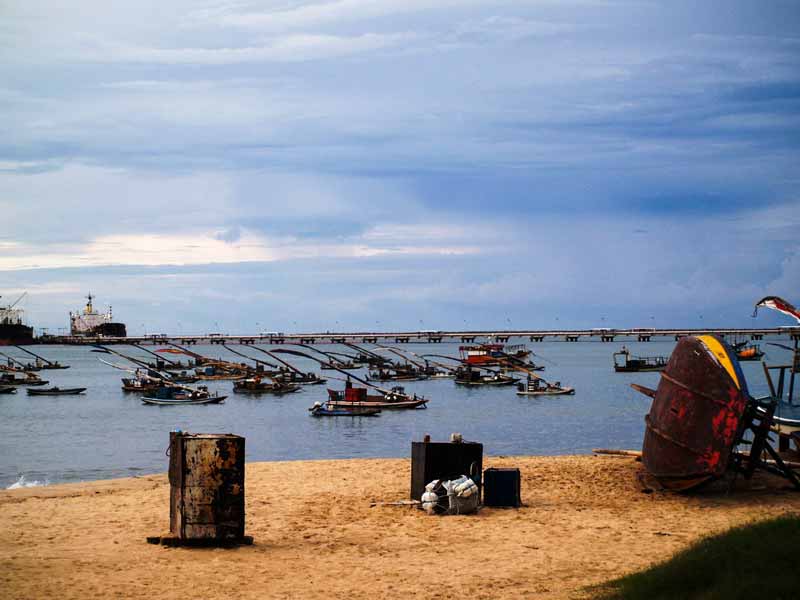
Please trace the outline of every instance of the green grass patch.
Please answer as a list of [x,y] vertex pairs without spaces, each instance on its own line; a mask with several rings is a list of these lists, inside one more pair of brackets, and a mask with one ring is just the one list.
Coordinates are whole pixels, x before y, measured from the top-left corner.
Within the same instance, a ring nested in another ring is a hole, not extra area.
[[723,533],[702,539],[665,562],[643,571],[614,580],[590,589],[594,598],[605,600],[719,600],[800,599],[800,515],[788,515],[732,529]]

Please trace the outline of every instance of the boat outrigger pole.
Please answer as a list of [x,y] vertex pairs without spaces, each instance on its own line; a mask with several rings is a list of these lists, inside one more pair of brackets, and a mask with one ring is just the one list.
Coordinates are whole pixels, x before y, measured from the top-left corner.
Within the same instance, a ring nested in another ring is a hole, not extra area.
[[349,342],[342,342],[342,346],[343,345],[352,349],[367,356],[383,363],[388,362],[386,358],[381,356],[378,354],[365,348]]
[[156,353],[138,344],[128,344],[142,350],[150,354],[159,359],[176,366],[180,366],[180,363],[168,358],[165,356]]
[[[304,344],[290,344],[292,345],[301,347],[316,352],[325,356],[329,359],[328,362],[324,363],[315,358],[321,365],[328,366],[335,369],[334,362],[340,364],[345,364],[332,353],[322,351],[311,346]],[[338,368],[335,370],[339,370]]]
[[13,346],[40,360],[46,363],[51,365],[56,364],[49,360],[30,351],[23,347],[18,345]]
[[246,359],[251,360],[257,364],[265,365],[271,368],[278,368],[278,365],[265,361],[257,359],[233,349],[225,343],[221,344],[229,351],[233,353]]
[[[277,349],[272,352],[286,354],[290,354],[307,358],[315,361],[323,365],[327,365],[331,368],[338,371],[347,377],[355,380],[371,388],[381,392],[385,395],[395,393],[389,390],[386,390],[368,381],[330,364],[331,363],[326,363],[315,357],[305,353],[293,350],[285,349]],[[297,346],[301,344],[293,344]]]
[[[389,351],[415,366],[423,370],[428,368],[428,363],[430,363],[450,371],[454,370],[454,368],[439,364],[433,361],[429,361],[422,355],[417,354],[409,350],[383,346],[378,346],[378,348]],[[410,355],[420,359],[425,362],[414,361],[406,355]]]
[[305,375],[305,373],[287,361],[284,360],[277,356],[272,352],[253,346],[252,348],[265,354],[276,360],[281,363],[294,372],[300,375]]
[[14,358],[9,355],[0,352],[0,356],[5,357],[9,362],[9,366],[13,363],[14,363],[20,366],[18,367],[24,369],[29,365],[26,365],[18,360]]
[[165,380],[171,380],[172,376],[167,373],[154,369],[145,362],[130,356],[124,354],[120,352],[98,344],[94,344],[94,349],[90,352],[97,352],[101,353],[112,354],[127,360],[145,370],[146,374],[150,377]]

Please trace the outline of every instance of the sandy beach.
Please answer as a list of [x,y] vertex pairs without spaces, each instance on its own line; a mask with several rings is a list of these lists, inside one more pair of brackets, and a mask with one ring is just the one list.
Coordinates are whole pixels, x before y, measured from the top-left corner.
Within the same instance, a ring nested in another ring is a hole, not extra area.
[[716,489],[687,497],[658,491],[646,494],[638,478],[642,466],[630,457],[573,456],[569,457],[498,457],[485,459],[485,466],[521,468],[523,509],[483,509],[477,516],[431,517],[414,508],[370,504],[408,499],[410,460],[392,459],[250,463],[246,469],[247,533],[255,538],[254,545],[231,549],[168,548],[146,544],[145,537],[168,533],[169,486],[165,475],[0,491],[0,596],[4,598],[186,598],[397,598],[401,597],[486,598],[570,598],[590,596],[584,588],[664,559],[700,536],[753,520],[800,510],[800,494],[786,490],[784,482],[766,475],[738,485],[731,495]]

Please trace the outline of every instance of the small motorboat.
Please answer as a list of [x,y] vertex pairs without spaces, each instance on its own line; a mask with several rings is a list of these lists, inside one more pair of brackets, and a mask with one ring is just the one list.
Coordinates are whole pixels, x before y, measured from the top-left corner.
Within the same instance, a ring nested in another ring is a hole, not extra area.
[[417,381],[427,379],[427,375],[420,371],[415,369],[387,368],[380,368],[378,369],[369,371],[367,379],[373,382],[400,381]]
[[259,377],[254,377],[233,382],[233,393],[258,394],[267,393],[280,395],[297,392],[301,389],[300,385],[292,383],[288,383],[282,380],[276,379],[273,381],[264,381]]
[[615,372],[644,372],[663,371],[666,367],[668,361],[668,357],[659,356],[643,357],[633,356],[624,345],[621,350],[613,354],[614,368]]
[[541,378],[535,377],[529,377],[525,383],[520,382],[517,386],[517,395],[532,396],[555,395],[574,395],[575,389],[571,387],[562,387],[560,382],[550,383]]
[[309,410],[311,416],[318,417],[337,417],[342,416],[349,417],[378,416],[381,412],[380,408],[358,406],[348,407],[333,407],[328,404],[324,405],[320,402],[316,402]]
[[407,394],[401,386],[395,386],[389,391],[385,391],[379,388],[375,388],[381,395],[369,395],[367,388],[354,387],[349,379],[345,382],[345,389],[341,391],[328,389],[329,398],[327,406],[333,408],[353,409],[358,408],[395,409],[411,409],[426,408],[427,399]]
[[465,368],[459,367],[455,373],[455,383],[459,385],[476,386],[482,385],[493,386],[508,386],[517,383],[519,379],[494,371],[487,374],[481,373],[480,369],[475,369],[469,366]]
[[143,396],[141,399],[144,404],[155,405],[182,405],[205,404],[216,404],[221,403],[228,397],[219,395],[220,393],[210,394],[206,386],[200,386],[196,389],[180,386],[173,386],[165,385],[159,387],[154,397]]
[[56,386],[51,388],[35,389],[31,388],[27,389],[27,394],[31,396],[37,396],[70,395],[78,395],[84,393],[88,389],[84,387],[72,388],[60,388]]
[[170,406],[187,405],[220,404],[228,397],[215,394],[204,398],[184,399],[162,399],[142,397],[143,404],[152,405]]
[[10,373],[2,373],[0,376],[0,385],[6,385],[17,386],[21,385],[32,386],[40,386],[47,385],[50,381],[43,380],[32,374],[30,374],[23,378],[14,377],[14,374]]
[[17,393],[17,388],[13,386],[2,385],[1,387],[0,385],[0,394],[13,394]]

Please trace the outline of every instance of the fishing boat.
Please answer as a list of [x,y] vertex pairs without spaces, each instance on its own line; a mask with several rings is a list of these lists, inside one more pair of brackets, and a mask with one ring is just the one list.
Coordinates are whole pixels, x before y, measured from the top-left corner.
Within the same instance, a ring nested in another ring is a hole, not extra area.
[[2,385],[4,386],[0,386],[0,394],[13,394],[17,393],[17,388],[12,386],[8,386]]
[[234,381],[244,379],[251,375],[246,369],[232,368],[225,365],[214,365],[208,364],[196,370],[195,373],[199,380],[232,380]]
[[345,389],[341,391],[328,389],[329,399],[327,403],[329,407],[338,408],[359,408],[398,409],[408,409],[425,408],[428,400],[415,395],[411,396],[405,392],[404,387],[396,386],[387,391],[375,388],[381,395],[369,395],[367,388],[355,387],[348,377],[345,383]]
[[274,379],[288,384],[307,385],[318,385],[326,383],[326,379],[322,378],[315,373],[311,372],[305,373],[297,371],[281,368],[278,374],[274,375]]
[[738,361],[758,361],[762,359],[764,355],[764,353],[758,344],[749,344],[745,342],[733,345]]
[[575,389],[571,387],[562,387],[560,382],[550,383],[541,378],[529,376],[525,383],[521,382],[517,384],[516,395],[531,396],[558,395],[574,395]]
[[15,345],[15,347],[31,356],[35,357],[35,365],[41,370],[61,370],[70,368],[70,365],[63,365],[57,361],[51,361],[19,345]]
[[624,345],[621,350],[613,354],[614,368],[615,372],[632,372],[663,371],[667,365],[668,357],[659,356],[643,357],[633,356]]
[[31,396],[42,396],[65,395],[78,395],[84,393],[88,389],[84,387],[72,388],[61,388],[57,387],[38,389],[31,388],[27,389],[27,394]]
[[17,386],[21,385],[32,386],[40,386],[47,385],[50,381],[42,380],[32,373],[25,374],[25,377],[16,377],[14,372],[2,372],[0,375],[0,385],[8,385]]
[[328,403],[324,404],[316,401],[313,406],[308,409],[311,416],[318,417],[338,417],[342,416],[347,417],[378,416],[381,412],[380,408],[362,407],[331,407]]
[[531,352],[525,345],[515,345],[509,346],[498,343],[486,343],[484,344],[464,346],[459,347],[461,359],[465,364],[473,366],[500,366],[504,364],[514,363],[518,361],[524,361],[530,356]]
[[256,394],[269,393],[279,395],[296,392],[302,389],[300,385],[285,382],[277,379],[272,381],[264,381],[259,377],[255,377],[234,381],[233,388],[234,393],[247,394]]
[[476,369],[468,366],[456,369],[455,376],[455,383],[459,385],[474,386],[486,385],[487,386],[508,386],[516,383],[520,380],[496,371],[491,371],[485,374],[481,372],[481,369]]
[[10,356],[0,352],[0,356],[6,358],[6,364],[1,366],[3,371],[14,372],[21,372],[25,373],[32,372],[37,372],[41,370],[41,367],[31,362],[24,363]]
[[393,381],[414,381],[423,380],[428,378],[425,374],[414,368],[409,366],[409,368],[387,368],[383,367],[369,371],[367,379],[370,381],[380,382]]
[[221,396],[218,392],[212,395],[205,386],[200,386],[195,389],[179,386],[172,386],[167,385],[159,387],[154,397],[143,396],[141,401],[145,404],[154,405],[180,405],[203,404],[216,404],[224,402],[227,396]]
[[131,378],[122,378],[122,390],[126,392],[139,393],[154,393],[165,384],[162,379],[158,379],[145,376],[138,376]]

